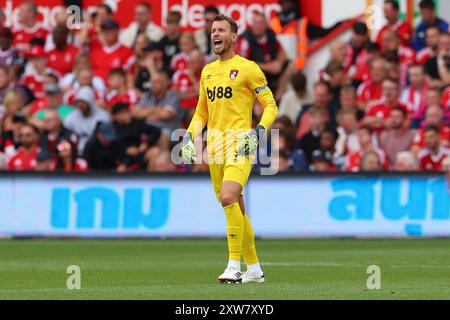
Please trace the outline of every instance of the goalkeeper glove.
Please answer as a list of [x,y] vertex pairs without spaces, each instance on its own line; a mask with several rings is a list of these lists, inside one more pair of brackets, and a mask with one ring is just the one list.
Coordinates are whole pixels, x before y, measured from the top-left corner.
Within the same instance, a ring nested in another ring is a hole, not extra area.
[[184,137],[183,138],[181,150],[181,155],[183,162],[191,164],[195,162],[196,160],[196,153],[194,145],[192,141],[192,137],[191,133],[186,133]]
[[252,130],[248,132],[242,134],[238,136],[237,141],[237,155],[242,155],[247,156],[255,153],[256,150],[259,142],[259,134],[265,131],[265,129],[262,125],[258,125],[255,130]]

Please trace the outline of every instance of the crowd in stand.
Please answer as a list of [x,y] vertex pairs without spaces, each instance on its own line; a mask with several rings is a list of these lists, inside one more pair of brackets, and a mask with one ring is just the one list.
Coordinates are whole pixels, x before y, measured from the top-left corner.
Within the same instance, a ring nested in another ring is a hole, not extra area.
[[[84,17],[81,29],[68,29],[66,13],[56,14],[56,23],[52,30],[45,29],[38,20],[37,7],[32,1],[20,4],[18,24],[6,27],[4,14],[0,13],[0,170],[78,171],[111,170],[122,172],[141,170],[165,172],[208,172],[208,166],[204,163],[191,166],[174,164],[170,153],[176,142],[169,139],[174,130],[186,127],[193,115],[199,94],[199,82],[203,66],[216,59],[209,40],[212,20],[220,11],[214,6],[206,6],[204,13],[205,27],[196,31],[183,31],[180,25],[182,14],[176,11],[168,12],[163,29],[152,22],[151,6],[146,1],[135,6],[134,20],[128,27],[121,27],[113,17],[113,11],[105,4],[98,5],[94,13]],[[279,115],[272,128],[279,129],[279,139],[271,144],[272,164],[280,171],[381,171],[450,170],[450,37],[449,24],[435,15],[433,0],[421,0],[420,5],[420,22],[414,29],[399,17],[399,6],[396,1],[386,0],[383,9],[387,24],[373,36],[362,21],[353,23],[350,42],[334,40],[330,47],[330,59],[322,69],[310,93],[307,78],[302,71],[289,68],[291,63],[265,15],[255,13],[251,25],[239,36],[235,52],[244,57],[256,61],[265,74],[279,106]],[[257,102],[254,109],[255,124],[263,112]],[[321,28],[312,30],[319,34]]]

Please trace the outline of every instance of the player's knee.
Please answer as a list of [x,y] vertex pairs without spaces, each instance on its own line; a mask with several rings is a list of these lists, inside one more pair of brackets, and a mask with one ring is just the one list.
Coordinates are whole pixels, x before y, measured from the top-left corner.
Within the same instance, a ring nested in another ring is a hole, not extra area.
[[222,190],[221,194],[220,192],[220,201],[223,207],[230,205],[234,203],[238,202],[239,198],[239,194],[235,194],[235,192],[225,190]]

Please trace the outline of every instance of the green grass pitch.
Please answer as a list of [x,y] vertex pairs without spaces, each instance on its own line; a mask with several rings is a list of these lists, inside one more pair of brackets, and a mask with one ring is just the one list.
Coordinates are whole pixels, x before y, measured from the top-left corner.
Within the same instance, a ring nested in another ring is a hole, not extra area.
[[[263,284],[244,285],[240,284],[227,285],[219,284],[215,278],[223,271],[227,260],[225,239],[173,240],[80,240],[0,240],[0,299],[450,299],[450,239],[358,240],[351,239],[295,240],[257,240],[257,246],[267,281]],[[66,286],[67,277],[66,270],[69,265],[78,265],[81,269],[81,290],[68,290]],[[369,276],[366,272],[369,265],[378,265],[381,269],[381,290],[368,290],[366,284]]]

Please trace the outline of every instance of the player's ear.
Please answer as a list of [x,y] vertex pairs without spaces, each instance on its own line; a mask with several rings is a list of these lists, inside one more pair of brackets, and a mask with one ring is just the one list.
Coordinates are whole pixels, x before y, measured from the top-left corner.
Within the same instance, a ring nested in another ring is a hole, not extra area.
[[238,36],[237,33],[232,33],[232,38],[231,36],[232,43],[236,43],[237,41]]

